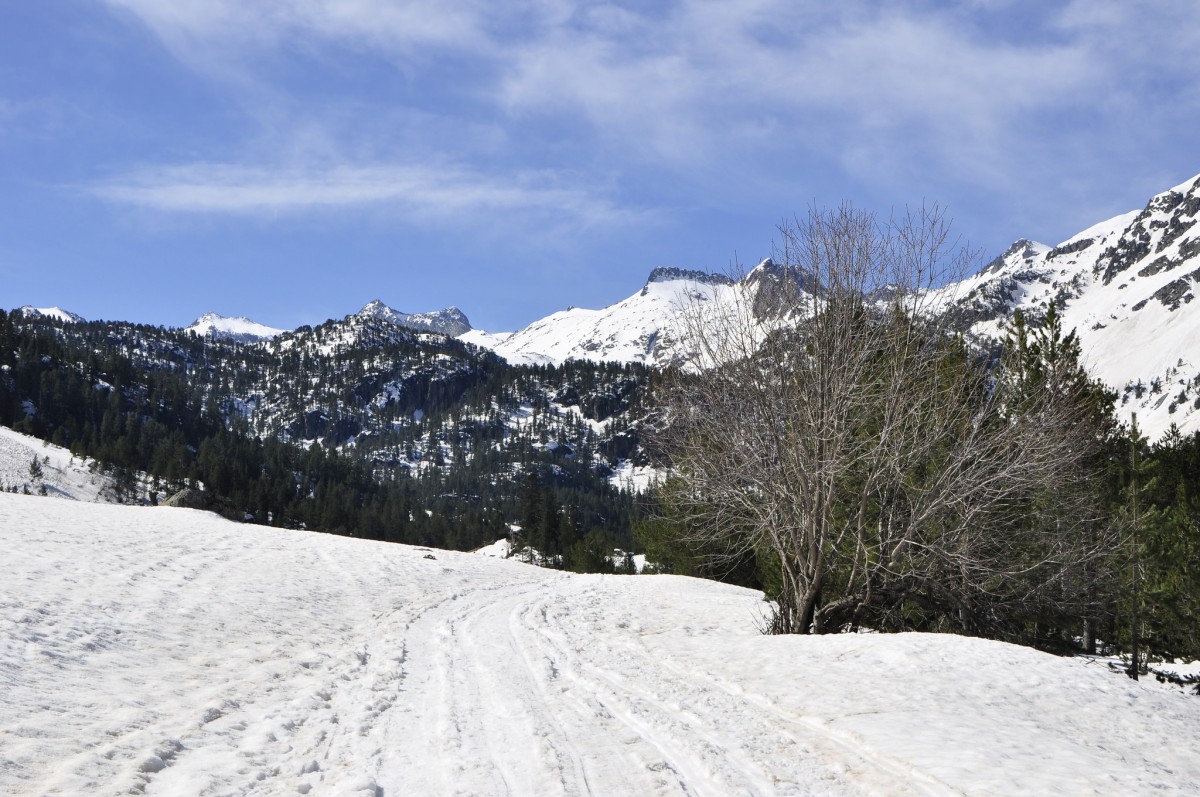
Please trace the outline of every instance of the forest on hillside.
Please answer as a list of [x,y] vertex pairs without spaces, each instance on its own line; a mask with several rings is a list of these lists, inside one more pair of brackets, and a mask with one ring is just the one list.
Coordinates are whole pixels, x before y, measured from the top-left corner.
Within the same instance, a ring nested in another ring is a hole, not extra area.
[[[516,534],[518,528],[563,567],[608,570],[613,547],[632,548],[631,524],[639,509],[634,494],[611,483],[614,465],[639,453],[634,422],[649,375],[637,366],[570,363],[562,367],[513,367],[494,356],[439,335],[418,334],[379,322],[348,331],[341,322],[298,330],[277,346],[232,343],[161,328],[109,322],[67,323],[0,312],[0,423],[101,461],[126,501],[144,501],[200,485],[205,506],[235,519],[420,545],[468,550]],[[150,477],[149,490],[138,490],[138,473]]]

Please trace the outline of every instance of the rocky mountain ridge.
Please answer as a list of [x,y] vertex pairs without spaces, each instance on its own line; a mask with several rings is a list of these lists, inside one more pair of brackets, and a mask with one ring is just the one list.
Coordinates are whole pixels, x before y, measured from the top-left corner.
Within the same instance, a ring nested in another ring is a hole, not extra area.
[[452,337],[457,337],[471,331],[472,327],[466,315],[456,307],[451,307],[437,311],[409,314],[394,309],[376,299],[367,303],[357,315],[364,317],[375,317],[403,327],[442,334]]
[[[1016,310],[1038,319],[1053,302],[1067,327],[1078,329],[1086,365],[1094,376],[1118,392],[1118,412],[1128,422],[1136,412],[1141,430],[1154,440],[1175,425],[1184,433],[1200,430],[1200,303],[1195,302],[1200,275],[1200,181],[1200,175],[1151,198],[1146,206],[1099,223],[1053,246],[1021,238],[976,274],[938,290],[938,305],[952,316],[960,328],[987,346],[1002,340],[1004,328]],[[820,292],[807,275],[792,272],[768,259],[737,281],[721,275],[672,268],[656,269],[639,293],[601,310],[574,308],[549,315],[489,347],[512,361],[558,363],[571,359],[614,360],[660,366],[679,363],[686,350],[688,314],[697,306],[731,300],[760,314],[778,311],[771,299],[781,280],[798,281],[803,291]]]
[[1004,325],[1017,309],[1038,318],[1053,302],[1061,312],[1065,328],[1077,329],[1089,372],[1119,393],[1118,410],[1127,420],[1136,412],[1141,429],[1152,438],[1160,437],[1174,423],[1182,432],[1200,431],[1200,303],[1195,303],[1200,274],[1200,180],[1200,175],[1150,199],[1145,207],[1096,224],[1053,247],[1021,239],[979,273],[944,290],[945,301],[965,330],[982,339],[1000,339]]

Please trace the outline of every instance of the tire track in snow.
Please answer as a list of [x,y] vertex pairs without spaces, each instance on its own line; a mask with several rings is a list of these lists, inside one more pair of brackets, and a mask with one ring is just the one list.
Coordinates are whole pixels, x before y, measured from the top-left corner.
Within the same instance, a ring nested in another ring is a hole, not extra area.
[[[247,556],[247,531],[188,513],[146,510],[147,515],[188,530],[189,536],[165,532],[157,544],[115,546],[94,542],[123,532],[125,516],[99,514],[95,536],[48,537],[44,557],[22,571],[31,582],[70,576],[85,586],[45,594],[45,606],[23,600],[5,611],[32,619],[22,637],[73,673],[105,673],[122,712],[102,719],[78,712],[78,735],[94,742],[58,758],[57,774],[37,781],[41,792],[215,793],[249,795],[300,793],[369,795],[524,794],[754,795],[799,793],[815,782],[826,793],[862,793],[849,778],[830,778],[823,758],[802,766],[785,763],[819,747],[816,734],[689,674],[671,670],[643,645],[636,628],[616,632],[606,602],[627,600],[635,580],[575,576],[443,552],[431,563],[418,550],[257,531],[253,558]],[[255,559],[274,563],[267,573]]]
[[403,714],[408,732],[425,728],[429,741],[383,763],[385,792],[406,794],[723,795],[809,794],[816,787],[825,794],[953,794],[938,781],[905,769],[820,726],[773,710],[769,704],[655,656],[633,633],[613,639],[596,631],[591,614],[603,611],[604,594],[595,580],[554,574],[536,577],[525,583],[461,589],[397,612],[405,617],[401,643],[406,651]]
[[[540,577],[532,583],[463,591],[423,610],[406,629],[405,645],[411,650],[405,687],[415,698],[405,702],[403,725],[407,728],[421,727],[432,731],[430,743],[416,745],[417,753],[402,752],[387,768],[406,776],[391,780],[405,794],[553,794],[574,795],[613,793],[593,789],[597,778],[585,765],[586,746],[571,738],[547,697],[546,678],[528,659],[513,631],[510,616],[546,592],[547,584]],[[435,755],[450,749],[454,755]]]
[[[775,790],[762,767],[751,760],[736,746],[720,738],[681,705],[669,703],[609,666],[599,665],[584,653],[593,646],[571,640],[554,628],[548,611],[549,601],[544,601],[537,611],[526,611],[522,616],[530,645],[541,648],[586,696],[586,702],[632,731],[652,749],[653,755],[643,756],[642,767],[660,774],[659,790],[690,795],[740,795],[773,794]],[[657,665],[642,656],[633,675],[640,682],[644,670]],[[556,602],[562,611],[571,604],[560,594]],[[624,664],[629,665],[633,661],[623,654]]]
[[[544,648],[571,660],[577,682],[593,692],[596,700],[618,713],[661,749],[668,763],[681,774],[685,788],[699,794],[808,794],[816,783],[829,794],[948,795],[958,793],[940,781],[880,755],[812,718],[795,718],[775,708],[764,698],[748,695],[653,654],[631,634],[623,638],[595,633],[591,643],[570,635],[573,624],[549,618],[527,624],[541,639]],[[580,590],[575,599],[581,607],[595,606],[604,596],[594,588]]]

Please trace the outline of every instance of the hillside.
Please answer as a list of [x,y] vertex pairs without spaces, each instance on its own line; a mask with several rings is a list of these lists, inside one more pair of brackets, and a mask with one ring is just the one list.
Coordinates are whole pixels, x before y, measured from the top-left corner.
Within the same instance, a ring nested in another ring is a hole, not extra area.
[[134,495],[136,473],[150,473],[164,493],[203,483],[211,506],[235,518],[453,548],[469,548],[493,541],[513,523],[526,525],[535,511],[565,551],[588,536],[628,549],[631,544],[631,467],[643,464],[637,429],[650,376],[642,366],[580,362],[559,366],[515,367],[490,352],[435,332],[420,331],[371,311],[249,343],[179,330],[117,322],[67,322],[48,316],[0,313],[0,423],[101,461],[114,472],[123,498],[146,499],[145,489]]
[[0,600],[0,666],[6,684],[0,700],[0,794],[435,794],[842,795],[875,794],[1195,794],[1200,787],[1200,765],[1187,741],[1200,733],[1200,701],[1110,672],[1102,666],[984,640],[939,635],[763,637],[754,628],[763,608],[757,592],[670,576],[574,576],[481,556],[239,525],[193,510],[102,506],[0,494],[0,544],[6,553]]
[[1118,410],[1126,419],[1136,411],[1141,427],[1152,438],[1160,437],[1173,422],[1186,434],[1200,429],[1200,304],[1193,303],[1200,275],[1200,176],[1153,197],[1142,210],[1126,213],[1082,231],[1054,247],[1022,239],[975,276],[946,290],[956,296],[955,309],[966,327],[979,336],[995,338],[1016,308],[1039,317],[1052,301],[1060,306],[1065,327],[1077,329],[1090,373],[1119,392]]
[[[43,491],[48,495],[83,501],[115,501],[111,480],[100,471],[95,461],[74,457],[69,451],[0,425],[0,490],[14,490],[21,492],[39,493]],[[30,465],[36,459],[42,476],[35,478],[30,471]]]

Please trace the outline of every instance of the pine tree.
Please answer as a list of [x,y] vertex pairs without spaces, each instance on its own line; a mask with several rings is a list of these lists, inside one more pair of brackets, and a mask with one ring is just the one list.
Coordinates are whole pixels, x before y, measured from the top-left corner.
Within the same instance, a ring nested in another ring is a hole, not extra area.
[[1132,418],[1129,440],[1129,460],[1128,513],[1130,529],[1129,552],[1130,587],[1130,618],[1129,623],[1131,647],[1129,666],[1126,671],[1131,679],[1139,680],[1140,667],[1142,563],[1141,548],[1141,527],[1143,519],[1140,503],[1141,479],[1143,472],[1141,450],[1146,442],[1138,430],[1136,412]]

